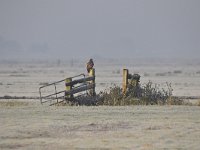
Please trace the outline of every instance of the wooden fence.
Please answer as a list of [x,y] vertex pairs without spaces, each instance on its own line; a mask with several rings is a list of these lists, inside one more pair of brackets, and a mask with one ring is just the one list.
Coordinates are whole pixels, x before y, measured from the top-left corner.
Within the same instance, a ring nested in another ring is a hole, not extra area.
[[127,89],[129,85],[132,85],[137,87],[138,86],[139,86],[140,79],[140,75],[138,74],[129,74],[129,70],[127,69],[123,69],[123,76],[122,89],[124,94],[126,94]]
[[[50,84],[48,84],[39,88],[39,91],[41,104],[47,103],[51,103],[49,104],[52,105],[62,102],[66,100],[71,100],[77,96],[77,94],[83,94],[80,92],[84,92],[90,95],[91,96],[95,96],[95,70],[94,68],[90,70],[89,74],[90,75],[86,77],[84,74],[80,74],[80,75],[64,79]],[[63,90],[64,88],[64,84],[65,86],[65,90]],[[60,86],[60,88],[57,87]]]

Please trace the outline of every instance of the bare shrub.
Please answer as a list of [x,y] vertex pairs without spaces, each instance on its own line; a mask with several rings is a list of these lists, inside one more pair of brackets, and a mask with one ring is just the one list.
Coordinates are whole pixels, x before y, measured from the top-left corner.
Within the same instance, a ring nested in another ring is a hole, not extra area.
[[172,94],[173,88],[172,90],[171,85],[172,84],[166,83],[167,85],[167,89],[162,88],[161,90],[157,84],[153,84],[150,80],[149,82],[145,84],[142,88],[142,91],[140,99],[141,99],[141,104],[149,105],[150,103],[150,105],[159,104],[161,105],[165,104],[172,99]]
[[142,87],[140,86],[129,85],[127,91],[125,95],[122,93],[122,89],[119,87],[118,86],[110,87],[110,89],[106,91],[100,93],[100,100],[98,104],[99,105],[114,105],[112,106],[121,105],[154,105],[156,104],[163,105],[167,104],[172,105],[179,105],[183,104],[183,101],[177,98],[172,97],[172,92],[173,90],[170,83],[166,83],[167,85],[167,89],[162,88],[161,90],[158,86],[159,85],[153,84],[150,80],[149,82],[143,85]]
[[114,105],[112,106],[120,105],[124,105],[123,102],[124,98],[123,97],[122,89],[119,87],[115,85],[114,87],[110,87],[110,89],[108,90],[106,90],[102,92],[100,92],[99,96],[100,98],[98,103],[96,104],[101,105]]

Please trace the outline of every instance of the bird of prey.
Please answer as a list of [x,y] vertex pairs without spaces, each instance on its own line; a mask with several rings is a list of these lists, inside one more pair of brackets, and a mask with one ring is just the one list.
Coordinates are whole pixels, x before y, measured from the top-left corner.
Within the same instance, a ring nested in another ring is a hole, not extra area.
[[90,59],[89,62],[88,61],[86,67],[88,74],[93,67],[94,65],[93,59]]

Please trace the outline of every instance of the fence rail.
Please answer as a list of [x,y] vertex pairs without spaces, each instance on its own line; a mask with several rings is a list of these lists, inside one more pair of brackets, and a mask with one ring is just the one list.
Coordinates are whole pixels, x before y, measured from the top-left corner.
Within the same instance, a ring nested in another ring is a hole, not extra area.
[[[41,104],[49,102],[51,103],[50,105],[59,103],[65,100],[69,100],[70,99],[75,98],[75,94],[77,94],[81,92],[85,92],[91,95],[92,96],[96,95],[95,94],[95,70],[93,69],[92,68],[88,76],[86,78],[85,74],[82,74],[68,78],[58,81],[42,86],[39,88],[40,100]],[[58,85],[60,84],[61,87],[58,91]],[[50,88],[51,89],[50,92],[46,89]],[[45,92],[49,94],[44,94]],[[64,90],[64,86],[65,86],[65,90]],[[59,90],[62,89],[63,89],[63,90]],[[47,91],[49,92],[46,92]],[[88,92],[89,90],[89,93]]]

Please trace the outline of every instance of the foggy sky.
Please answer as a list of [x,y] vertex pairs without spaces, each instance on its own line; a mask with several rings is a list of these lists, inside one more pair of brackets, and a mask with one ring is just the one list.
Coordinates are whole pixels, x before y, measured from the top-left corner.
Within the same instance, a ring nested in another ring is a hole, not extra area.
[[94,57],[117,58],[156,57],[166,58],[175,57],[183,57],[200,58],[200,0],[0,0],[0,59],[42,58],[46,59],[51,58],[59,59],[70,58],[83,58]]

